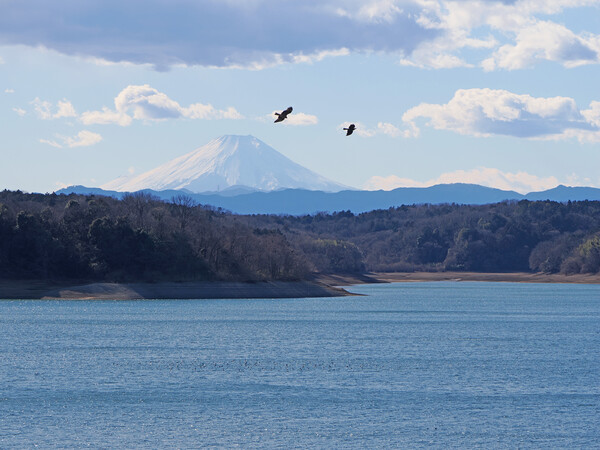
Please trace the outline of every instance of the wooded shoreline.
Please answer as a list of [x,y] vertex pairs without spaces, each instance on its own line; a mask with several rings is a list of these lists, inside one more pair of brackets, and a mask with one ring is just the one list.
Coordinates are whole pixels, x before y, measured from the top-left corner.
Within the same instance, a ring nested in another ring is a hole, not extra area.
[[[0,277],[5,280],[48,280],[65,283],[123,283],[187,281],[191,282],[312,280],[312,274],[409,273],[445,274],[418,277],[446,277],[453,272],[461,273],[451,277],[465,279],[468,273],[501,273],[503,281],[507,273],[552,274],[552,278],[536,274],[534,281],[571,282],[567,276],[600,274],[600,202],[506,202],[490,205],[421,205],[403,206],[356,215],[348,211],[310,216],[240,216],[198,205],[183,195],[166,203],[144,193],[128,194],[121,200],[88,196],[42,194],[2,191],[0,197]],[[531,278],[527,275],[517,277],[516,281]],[[399,282],[413,276],[400,276]]]
[[370,283],[422,282],[447,281],[513,282],[536,283],[564,283],[587,284],[600,284],[600,274],[574,274],[568,275],[560,274],[518,272],[497,273],[467,272],[447,271],[445,272],[376,272],[359,275],[321,275],[317,278],[320,282],[336,286],[346,286]]
[[95,283],[66,286],[51,284],[40,281],[8,281],[0,282],[0,300],[28,299],[95,300],[177,299],[225,299],[292,298],[335,297],[356,295],[342,288],[347,286],[376,283],[461,281],[495,282],[547,283],[600,284],[600,274],[576,274],[572,275],[516,272],[506,273],[448,272],[392,272],[388,273],[372,273],[351,275],[323,274],[316,276],[314,281],[277,281],[243,282],[212,281],[179,283],[175,282],[147,283]]

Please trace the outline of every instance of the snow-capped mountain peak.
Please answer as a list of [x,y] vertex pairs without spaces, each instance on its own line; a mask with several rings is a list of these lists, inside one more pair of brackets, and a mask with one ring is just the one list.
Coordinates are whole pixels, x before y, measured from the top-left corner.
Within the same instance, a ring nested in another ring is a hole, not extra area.
[[252,136],[226,135],[213,140],[196,150],[174,159],[151,170],[136,176],[118,178],[101,186],[101,189],[133,192],[144,189],[162,190],[171,189],[185,189],[194,192],[218,191],[233,186],[244,186],[259,190],[267,191],[286,188],[293,188],[329,191],[341,191],[347,187],[327,179],[294,162],[260,140]]

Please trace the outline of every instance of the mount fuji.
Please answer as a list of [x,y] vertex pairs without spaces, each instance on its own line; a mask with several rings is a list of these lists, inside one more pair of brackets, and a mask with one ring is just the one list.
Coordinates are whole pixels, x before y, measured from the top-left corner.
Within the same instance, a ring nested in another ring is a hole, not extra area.
[[300,189],[336,192],[349,188],[315,173],[294,162],[260,140],[252,136],[224,135],[193,151],[137,176],[121,177],[102,185],[101,189],[125,192],[133,192],[146,189],[158,191],[167,190],[186,190],[193,193],[212,192],[237,188],[262,191],[270,191],[284,189]]

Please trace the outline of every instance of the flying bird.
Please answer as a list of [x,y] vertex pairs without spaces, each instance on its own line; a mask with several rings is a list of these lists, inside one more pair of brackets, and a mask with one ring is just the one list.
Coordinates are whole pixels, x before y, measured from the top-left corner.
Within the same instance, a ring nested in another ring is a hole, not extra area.
[[281,122],[286,119],[289,114],[293,111],[293,109],[291,106],[289,107],[280,113],[273,113],[278,116],[274,123]]
[[350,124],[348,128],[344,128],[342,129],[347,131],[346,136],[350,136],[354,131],[356,128],[355,124]]

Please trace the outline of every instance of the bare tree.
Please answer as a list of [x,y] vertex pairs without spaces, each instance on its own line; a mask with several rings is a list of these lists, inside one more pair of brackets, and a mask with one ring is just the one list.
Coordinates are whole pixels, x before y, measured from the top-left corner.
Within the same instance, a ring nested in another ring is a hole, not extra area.
[[173,205],[174,216],[178,219],[180,227],[182,231],[186,228],[188,222],[193,212],[193,208],[197,205],[196,201],[188,195],[180,194],[172,197],[171,201]]
[[133,213],[136,218],[137,226],[144,229],[144,216],[149,209],[153,202],[160,199],[147,192],[139,191],[138,192],[125,194],[123,198],[123,204],[127,207],[128,212]]

